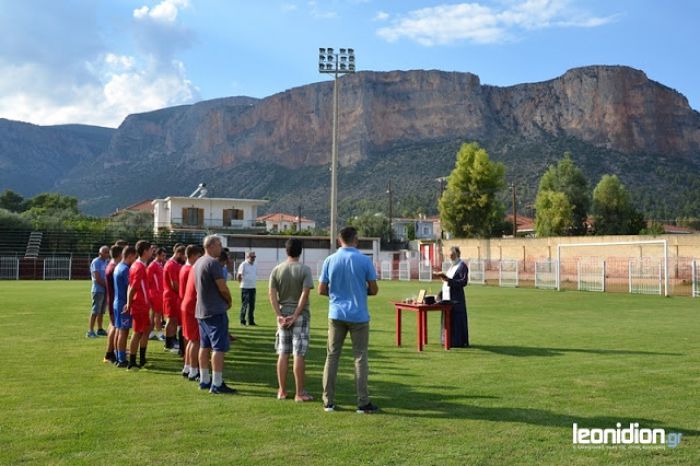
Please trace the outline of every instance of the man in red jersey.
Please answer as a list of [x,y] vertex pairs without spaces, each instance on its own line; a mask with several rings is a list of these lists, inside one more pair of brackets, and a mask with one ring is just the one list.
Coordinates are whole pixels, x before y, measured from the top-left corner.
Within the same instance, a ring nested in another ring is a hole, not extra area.
[[156,249],[155,258],[147,267],[147,276],[149,288],[149,297],[151,304],[151,328],[149,336],[150,340],[162,339],[163,292],[163,279],[164,271],[163,269],[166,257],[166,249],[161,247]]
[[150,307],[147,274],[147,262],[151,258],[152,252],[150,242],[143,240],[136,242],[136,249],[138,258],[131,267],[129,273],[129,286],[127,294],[127,303],[125,309],[131,314],[133,333],[130,344],[130,359],[127,368],[130,369],[136,367],[136,350],[139,349],[140,361],[140,366],[143,367],[146,363],[146,352],[148,341],[148,336],[150,325],[150,319],[149,315]]
[[[173,256],[167,262],[164,267],[163,286],[163,313],[168,319],[165,330],[165,346],[166,350],[174,350],[176,347],[175,343],[177,339],[177,328],[179,324],[180,311],[179,286],[179,273],[183,263],[186,249],[184,245],[179,245],[175,248]],[[184,350],[184,348],[179,349]]]
[[187,262],[182,268],[180,272],[179,289],[181,301],[181,325],[183,334],[186,344],[184,351],[185,362],[182,373],[183,377],[187,377],[191,381],[198,381],[199,375],[199,364],[198,360],[199,344],[199,325],[195,317],[196,297],[196,290],[193,277],[192,266],[203,254],[203,247],[196,245],[189,245],[186,249]]

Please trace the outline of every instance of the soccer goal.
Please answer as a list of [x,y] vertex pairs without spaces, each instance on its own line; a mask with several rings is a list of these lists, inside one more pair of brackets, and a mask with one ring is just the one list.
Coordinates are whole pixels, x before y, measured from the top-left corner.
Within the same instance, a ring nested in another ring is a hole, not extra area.
[[[629,287],[629,261],[648,257],[658,259],[662,276],[663,295],[669,296],[668,253],[668,247],[667,240],[641,240],[612,242],[566,243],[557,245],[557,260],[559,264],[559,271],[557,279],[557,289],[561,290],[562,280],[562,274],[565,260],[570,268],[575,260],[578,286],[578,290],[601,291],[606,291],[608,287],[607,279],[614,285],[622,286],[622,291]],[[649,282],[652,278],[646,277],[635,282]],[[640,273],[650,275],[652,271],[648,270]],[[568,253],[569,257],[563,257]],[[606,261],[610,261],[609,267]]]
[[557,289],[558,265],[558,261],[551,259],[546,259],[544,260],[536,261],[535,266],[535,287],[541,289]]
[[629,292],[639,294],[652,294],[661,295],[663,290],[663,267],[660,259],[654,258],[634,258],[629,261]]
[[10,256],[4,256],[0,258],[0,279],[9,280],[19,280],[19,258]]
[[47,257],[44,259],[43,270],[43,274],[44,280],[71,280],[71,269],[72,261],[71,257]]
[[386,260],[381,262],[380,271],[380,279],[383,280],[392,280],[392,261],[391,261]]
[[518,270],[518,265],[519,261],[511,259],[504,259],[499,262],[499,287],[518,287],[519,283]]
[[410,263],[408,260],[404,260],[399,262],[399,280],[404,281],[410,281],[411,277],[410,272]]
[[700,297],[700,262],[694,260],[692,263],[692,297]]
[[469,284],[480,284],[482,285],[486,283],[485,274],[485,260],[471,259],[468,261],[469,277]]

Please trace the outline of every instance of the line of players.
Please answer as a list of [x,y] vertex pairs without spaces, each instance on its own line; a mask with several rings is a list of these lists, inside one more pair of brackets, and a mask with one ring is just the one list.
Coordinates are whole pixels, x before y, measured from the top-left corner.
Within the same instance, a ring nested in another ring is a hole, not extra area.
[[[196,382],[199,377],[199,326],[195,317],[196,293],[193,265],[204,253],[202,246],[175,244],[171,258],[166,261],[166,250],[152,245],[148,241],[140,240],[133,247],[120,240],[110,248],[110,261],[106,269],[106,296],[110,319],[106,351],[103,362],[130,369],[141,367],[147,364],[146,356],[149,339],[161,335],[163,317],[167,318],[164,340],[166,350],[176,352],[184,358],[183,377]],[[127,346],[130,330],[133,331],[127,354]],[[208,370],[209,361],[205,361],[203,369]],[[222,257],[223,265],[227,263],[227,257]]]

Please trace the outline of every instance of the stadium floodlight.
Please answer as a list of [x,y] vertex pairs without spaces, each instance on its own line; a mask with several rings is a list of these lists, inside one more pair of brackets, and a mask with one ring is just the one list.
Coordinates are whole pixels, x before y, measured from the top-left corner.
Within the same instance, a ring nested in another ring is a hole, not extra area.
[[334,73],[333,108],[332,141],[331,166],[331,197],[330,201],[331,205],[330,226],[330,253],[335,252],[336,248],[337,224],[337,174],[338,152],[338,79],[341,75],[349,73],[354,73],[356,69],[355,60],[355,52],[353,48],[339,48],[337,54],[334,48],[319,48],[319,62],[318,69],[320,73]]

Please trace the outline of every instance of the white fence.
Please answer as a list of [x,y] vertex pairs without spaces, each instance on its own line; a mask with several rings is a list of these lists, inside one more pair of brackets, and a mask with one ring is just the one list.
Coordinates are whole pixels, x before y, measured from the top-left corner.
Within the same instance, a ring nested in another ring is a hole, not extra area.
[[424,260],[420,260],[418,264],[418,277],[419,281],[428,281],[428,282],[432,280],[432,268],[429,261]]
[[546,260],[536,261],[535,266],[535,287],[541,289],[557,289],[558,277],[559,272],[558,261],[551,259],[544,259]]
[[390,280],[393,278],[392,261],[391,261],[386,260],[381,262],[380,277],[381,280]]
[[43,265],[43,280],[71,280],[71,264],[72,260],[71,257],[45,257]]
[[519,261],[515,260],[506,259],[499,262],[499,287],[518,287],[519,283],[518,269],[518,265]]
[[4,256],[0,258],[0,279],[9,280],[19,280],[19,258],[10,256]]
[[652,258],[636,258],[629,261],[629,292],[640,294],[655,294],[659,295],[663,294],[663,267],[661,260]]
[[700,262],[694,260],[691,265],[692,269],[692,297],[700,297]]
[[485,260],[479,260],[471,259],[468,261],[469,277],[469,284],[480,284],[482,285],[486,283],[485,268]]
[[404,260],[399,262],[399,280],[404,281],[410,281],[411,277],[410,270],[410,263],[408,260]]

